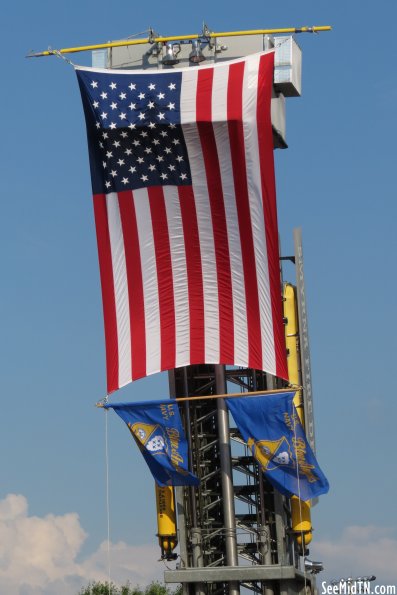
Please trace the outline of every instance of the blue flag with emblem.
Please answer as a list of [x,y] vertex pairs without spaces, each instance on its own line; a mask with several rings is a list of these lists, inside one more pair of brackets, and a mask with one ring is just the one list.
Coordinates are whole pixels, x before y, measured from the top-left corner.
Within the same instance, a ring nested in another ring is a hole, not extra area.
[[247,443],[265,475],[275,488],[283,494],[289,496],[294,494],[304,501],[308,500],[328,492],[329,485],[327,480],[320,468],[307,440],[306,436],[293,402],[294,393],[278,393],[280,394],[226,399],[227,405],[243,438]]
[[179,412],[178,405],[169,400],[163,401],[153,401],[123,404],[105,404],[104,408],[112,408],[124,420],[142,453],[157,484],[162,487],[167,486],[182,486],[186,485],[195,486],[199,485],[199,479],[188,470],[188,445],[185,437]]

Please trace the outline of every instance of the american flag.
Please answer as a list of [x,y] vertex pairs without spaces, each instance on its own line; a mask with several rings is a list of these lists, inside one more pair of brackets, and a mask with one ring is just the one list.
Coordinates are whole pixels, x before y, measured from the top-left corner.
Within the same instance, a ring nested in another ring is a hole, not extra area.
[[110,70],[76,67],[86,118],[104,310],[108,393],[112,392],[133,380],[164,370],[192,364],[219,363],[259,369],[288,379],[281,299],[272,133],[270,111],[274,58],[273,51],[215,65],[155,71]]

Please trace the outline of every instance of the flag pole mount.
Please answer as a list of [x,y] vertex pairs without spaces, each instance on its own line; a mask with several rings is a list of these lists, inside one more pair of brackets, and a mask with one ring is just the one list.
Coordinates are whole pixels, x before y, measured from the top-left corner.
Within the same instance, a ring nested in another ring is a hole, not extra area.
[[[174,400],[180,402],[190,401],[205,400],[210,400],[223,398],[254,397],[266,395],[286,393],[291,392],[295,392],[302,389],[302,387],[294,385],[292,386],[288,386],[282,389],[267,390],[238,393],[230,393],[211,395],[190,396],[184,397],[179,397]],[[94,405],[98,408],[104,408],[105,404],[103,400],[101,400]]]
[[201,34],[197,34],[173,36],[161,36],[155,37],[151,36],[140,39],[129,39],[111,42],[72,47],[55,50],[50,48],[41,52],[36,52],[32,51],[26,55],[27,58],[40,57],[55,55],[97,50],[110,48],[159,43],[165,43],[175,41],[190,41],[204,38],[211,39],[219,37],[234,37],[254,35],[267,35],[288,34],[311,33],[319,33],[333,30],[331,26],[305,26],[303,27],[294,27],[284,28],[266,29],[244,30],[240,31],[214,32],[206,31],[205,35]]

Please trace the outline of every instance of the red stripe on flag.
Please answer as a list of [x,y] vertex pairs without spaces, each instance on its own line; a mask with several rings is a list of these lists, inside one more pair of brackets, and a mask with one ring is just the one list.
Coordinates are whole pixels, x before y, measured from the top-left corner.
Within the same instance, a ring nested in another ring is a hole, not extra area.
[[212,101],[213,69],[198,70],[197,94],[196,99],[196,112],[197,124],[204,160],[211,213],[214,240],[217,275],[219,314],[219,333],[220,363],[229,363],[234,361],[234,327],[231,270],[225,209],[219,161],[212,121]]
[[132,379],[134,380],[142,377],[146,375],[146,342],[144,300],[141,262],[138,233],[133,193],[130,191],[118,192],[120,216],[123,231],[129,301],[131,343]]
[[230,65],[227,100],[227,114],[233,173],[242,253],[247,310],[248,346],[248,352],[249,368],[262,369],[261,329],[257,277],[255,262],[255,255],[249,202],[243,124],[242,120],[243,110],[243,98],[242,94],[245,62]]
[[185,246],[189,302],[190,332],[190,364],[202,364],[205,360],[204,306],[203,280],[200,245],[196,210],[194,197],[192,188],[189,186],[180,186],[178,190],[181,212]]
[[158,186],[148,187],[148,192],[154,239],[158,285],[160,318],[161,346],[161,369],[166,370],[175,367],[176,349],[176,341],[174,291],[172,269],[172,265],[169,234],[163,188]]
[[119,366],[118,347],[117,324],[112,263],[111,250],[108,222],[106,196],[102,194],[93,197],[95,219],[99,261],[103,306],[105,335],[106,355],[107,381],[107,393],[111,393],[119,388]]
[[288,379],[285,338],[283,319],[281,292],[281,284],[279,258],[278,230],[275,181],[273,141],[270,109],[274,62],[274,52],[261,57],[259,66],[258,81],[257,112],[257,124],[263,203],[266,237],[273,327],[276,367],[276,375],[281,378]]

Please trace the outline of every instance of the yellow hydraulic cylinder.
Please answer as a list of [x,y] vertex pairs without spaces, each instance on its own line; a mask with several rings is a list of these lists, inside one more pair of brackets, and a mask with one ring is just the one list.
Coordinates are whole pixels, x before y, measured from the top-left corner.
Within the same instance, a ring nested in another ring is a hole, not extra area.
[[[286,344],[288,356],[287,360],[288,368],[289,380],[291,384],[301,385],[300,347],[299,344],[299,326],[296,295],[296,289],[293,285],[286,283],[284,286],[284,316],[286,320],[285,332],[286,336]],[[312,539],[312,529],[310,507],[310,501],[306,502],[302,501],[296,496],[291,496],[292,529],[295,534],[298,545],[303,547],[303,551]],[[304,415],[302,391],[297,391],[294,398],[294,404],[303,427],[304,427]]]
[[[288,373],[290,383],[296,385],[300,385],[301,381],[300,373],[301,369],[300,363],[299,344],[299,328],[297,307],[296,300],[296,288],[288,283],[284,283],[284,316],[286,320],[285,331],[286,338]],[[304,426],[303,404],[302,395],[302,391],[297,391],[294,398],[294,404],[297,410],[301,422]]]
[[155,484],[157,515],[157,520],[159,544],[161,548],[161,552],[162,558],[169,560],[175,559],[176,555],[172,553],[178,543],[177,536],[177,530],[174,491],[173,486],[161,487]]
[[307,546],[312,540],[312,529],[310,505],[310,501],[303,501],[293,495],[290,500],[291,504],[292,528],[297,542],[299,546]]

